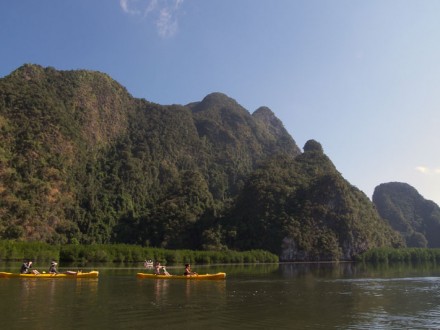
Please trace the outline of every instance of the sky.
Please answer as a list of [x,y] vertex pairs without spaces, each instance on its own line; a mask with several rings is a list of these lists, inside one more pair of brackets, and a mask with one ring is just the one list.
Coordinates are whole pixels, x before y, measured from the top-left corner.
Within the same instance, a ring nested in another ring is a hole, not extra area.
[[0,4],[0,77],[4,77],[23,64],[30,63],[53,67],[60,70],[88,69],[106,73],[125,87],[133,96],[161,104],[184,104],[202,100],[208,93],[221,92],[234,99],[251,113],[261,106],[268,106],[282,122],[301,149],[310,138],[318,141],[343,177],[360,189],[371,199],[374,189],[378,184],[397,181],[409,183],[425,198],[440,203],[440,1],[434,0],[128,0],[2,0]]

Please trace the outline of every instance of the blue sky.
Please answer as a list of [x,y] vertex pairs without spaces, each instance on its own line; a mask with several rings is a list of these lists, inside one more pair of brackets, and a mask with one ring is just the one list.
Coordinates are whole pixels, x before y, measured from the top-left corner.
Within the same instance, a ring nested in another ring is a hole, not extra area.
[[34,63],[63,70],[84,69],[105,72],[127,88],[132,95],[162,104],[184,104],[200,100],[211,92],[222,92],[233,98],[252,113],[260,106],[268,106],[281,120],[301,149],[309,138],[319,141],[327,154],[345,178],[371,197],[375,186],[381,183],[396,181],[410,183],[425,197],[440,204],[440,41],[440,0],[200,0],[5,0],[0,2],[0,77],[4,76],[25,63]]

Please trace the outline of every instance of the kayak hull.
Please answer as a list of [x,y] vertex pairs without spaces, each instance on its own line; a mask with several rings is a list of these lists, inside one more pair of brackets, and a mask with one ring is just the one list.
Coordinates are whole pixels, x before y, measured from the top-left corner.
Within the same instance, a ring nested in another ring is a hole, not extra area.
[[37,275],[32,273],[30,274],[25,274],[5,272],[0,272],[0,278],[96,278],[100,275],[98,271],[91,271],[89,272],[73,272],[61,273],[55,274],[41,273]]
[[186,276],[184,275],[159,275],[144,273],[137,273],[137,278],[146,279],[174,279],[195,280],[224,280],[226,277],[226,273],[207,274],[191,275]]

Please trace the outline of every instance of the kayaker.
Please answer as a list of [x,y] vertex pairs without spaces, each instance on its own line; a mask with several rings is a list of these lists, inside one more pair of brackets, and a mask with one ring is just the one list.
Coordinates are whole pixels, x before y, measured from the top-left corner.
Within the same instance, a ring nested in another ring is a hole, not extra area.
[[40,273],[36,270],[31,270],[32,266],[32,260],[28,260],[22,264],[20,271],[21,274],[27,274],[32,273],[37,275]]
[[20,271],[21,274],[26,274],[30,273],[30,269],[32,266],[32,261],[30,260],[26,261],[22,264]]
[[[160,262],[156,262],[154,269],[155,271],[154,273],[157,275],[171,275],[166,271],[165,266],[161,266]],[[162,273],[161,271],[162,269]]]
[[185,268],[184,275],[187,276],[194,275],[198,275],[197,273],[192,271],[191,268],[190,264],[185,264]]
[[58,272],[56,268],[57,264],[56,261],[52,260],[51,265],[50,263],[49,271],[47,271],[51,274],[58,274]]

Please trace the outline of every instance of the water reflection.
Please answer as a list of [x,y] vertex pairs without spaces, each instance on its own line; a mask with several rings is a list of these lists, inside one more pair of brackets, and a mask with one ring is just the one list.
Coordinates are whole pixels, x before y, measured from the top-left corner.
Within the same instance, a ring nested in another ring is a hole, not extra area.
[[355,263],[344,262],[342,263],[286,263],[280,265],[280,270],[283,275],[287,277],[298,277],[296,278],[307,277],[319,278],[326,277],[352,277],[364,271]]
[[164,302],[168,299],[168,295],[169,283],[170,280],[152,280],[154,283],[154,294],[155,300],[157,304],[160,304]]
[[36,284],[36,283],[35,279],[24,279],[19,281],[20,285],[20,289],[19,294],[22,308],[25,313],[28,309],[29,305],[34,303],[33,299],[32,299],[34,295],[33,294],[35,290]]
[[202,295],[207,296],[224,297],[226,290],[226,281],[224,280],[203,281],[191,280],[184,280],[185,284],[185,290],[186,298],[189,300],[196,296]]
[[[90,321],[90,317],[99,303],[99,283],[98,279],[55,278],[2,278],[0,281],[0,292],[1,328],[10,329],[14,329],[30,327],[38,329],[51,329],[81,327],[82,324]],[[0,262],[0,269],[3,271],[17,272],[21,263],[16,262],[10,263],[6,263]]]
[[80,294],[85,293],[90,297],[96,297],[98,293],[98,278],[78,278],[76,280],[74,279],[71,280],[75,281],[75,290],[76,294]]
[[100,279],[54,280],[32,279],[0,279],[0,307],[2,311],[1,328],[71,328],[142,329],[159,327],[170,329],[190,328],[225,329],[330,329],[412,328],[423,329],[440,328],[440,265],[424,265],[420,267],[412,265],[371,265],[342,263],[337,264],[281,264],[196,266],[199,273],[225,271],[228,278],[224,281],[160,280],[138,279],[134,276],[139,269],[110,267],[100,270]]
[[[211,273],[222,272],[226,272],[228,277],[233,276],[236,274],[244,275],[245,274],[250,274],[254,276],[275,273],[279,270],[280,264],[276,263],[267,263],[265,264],[246,264],[224,265],[218,265],[212,268],[209,267],[207,272]],[[202,269],[197,272],[202,273],[203,267],[198,267]]]

